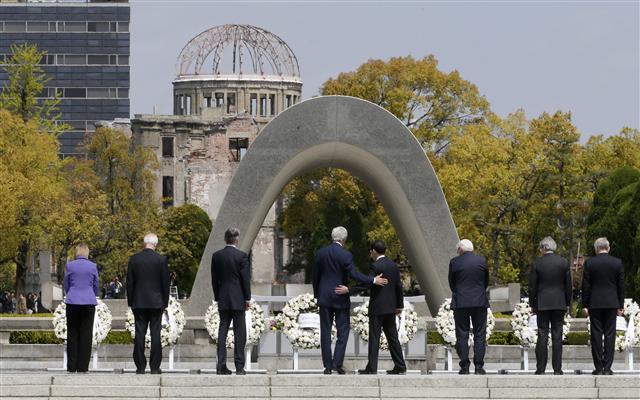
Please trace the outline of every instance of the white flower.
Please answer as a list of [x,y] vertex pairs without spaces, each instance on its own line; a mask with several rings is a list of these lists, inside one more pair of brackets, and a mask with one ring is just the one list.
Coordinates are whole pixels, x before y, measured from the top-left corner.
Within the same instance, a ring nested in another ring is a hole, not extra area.
[[[111,329],[112,317],[110,310],[102,300],[98,300],[95,309],[92,337],[92,345],[94,346],[101,343],[107,336]],[[63,302],[55,309],[52,322],[54,327],[54,333],[56,337],[63,340],[67,340],[66,304]]]
[[[318,313],[318,308],[316,300],[311,294],[305,293],[290,299],[283,308],[281,314],[277,318],[280,322],[283,332],[289,340],[292,346],[303,349],[311,349],[320,347],[320,333],[319,329],[303,329],[299,327],[298,320],[298,316],[303,313]],[[336,333],[335,323],[332,330],[332,336],[335,337]]]
[[[258,343],[262,334],[266,328],[264,313],[259,304],[252,300],[249,312],[251,313],[251,325],[247,339],[247,344],[254,345]],[[209,306],[205,314],[205,326],[214,343],[217,343],[218,332],[219,328],[220,320],[217,303],[213,302],[211,306]],[[227,333],[226,346],[228,348],[232,348],[234,344],[234,337],[233,330],[231,329]]]
[[[417,331],[417,315],[412,304],[404,301],[404,307],[400,318],[404,318],[404,328],[400,333],[398,338],[401,345],[408,343],[414,336]],[[369,318],[368,313],[369,299],[361,305],[354,308],[351,318],[351,326],[359,335],[364,341],[368,341],[369,337]],[[381,332],[380,347],[383,351],[388,349],[388,342],[384,332]]]
[[[170,296],[167,311],[170,320],[162,319],[162,324],[160,332],[161,336],[161,343],[162,347],[176,344],[184,329],[186,321],[184,312],[179,302],[174,298]],[[126,315],[125,327],[129,332],[134,339],[135,337],[135,319],[132,310],[129,308]],[[150,330],[147,330],[145,337],[145,347],[149,348],[151,344]]]
[[[451,308],[451,299],[447,298],[442,304],[435,319],[436,325],[436,329],[446,343],[451,346],[455,346],[456,342],[454,314]],[[490,308],[487,309],[486,338],[487,342],[491,335],[495,326],[495,319]],[[473,334],[469,333],[469,344],[473,343]]]

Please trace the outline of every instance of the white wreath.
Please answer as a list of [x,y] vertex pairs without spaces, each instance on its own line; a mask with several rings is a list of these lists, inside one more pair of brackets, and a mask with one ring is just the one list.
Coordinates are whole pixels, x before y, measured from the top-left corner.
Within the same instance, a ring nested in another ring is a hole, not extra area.
[[[176,344],[183,331],[186,322],[184,312],[179,302],[175,298],[170,297],[166,311],[166,313],[163,313],[161,327],[161,346],[164,347]],[[129,332],[131,337],[135,339],[135,319],[131,308],[128,308],[126,316],[125,327]],[[145,347],[150,348],[151,346],[151,341],[150,332],[148,328],[145,337]]]
[[[615,351],[622,352],[635,346],[640,345],[640,305],[631,299],[625,299],[624,303],[623,316],[627,325],[624,333],[618,332],[616,333],[615,346]],[[590,337],[590,318],[587,316],[587,329]]]
[[[107,336],[111,329],[112,317],[110,310],[104,302],[98,299],[95,309],[95,313],[93,327],[93,332],[92,345],[95,346],[101,343]],[[67,340],[66,304],[62,302],[55,309],[52,322],[54,327],[54,333],[56,337],[62,340]]]
[[[265,331],[266,327],[263,308],[252,299],[248,315],[250,315],[250,326],[248,330],[247,345],[254,345],[258,343],[263,332]],[[214,301],[211,306],[208,307],[204,319],[206,328],[213,341],[217,344],[218,334],[220,319],[217,303]],[[234,344],[234,334],[232,329],[229,329],[226,340],[226,348],[232,348]]]
[[[417,330],[417,314],[414,309],[413,305],[405,300],[403,310],[399,317],[400,321],[396,328],[398,331],[398,338],[401,345],[408,343],[414,337]],[[361,305],[354,308],[351,318],[351,325],[354,330],[364,341],[368,341],[369,337],[369,317],[368,313],[369,303],[369,299]],[[383,351],[388,349],[388,341],[383,331],[380,340],[380,347]]]
[[[451,299],[447,298],[440,307],[437,315],[435,319],[436,328],[446,344],[451,346],[455,346],[456,342],[455,327],[454,314],[451,308]],[[488,341],[493,332],[495,325],[495,319],[490,308],[487,308],[486,339]],[[473,343],[473,335],[470,331],[469,336],[469,344]]]
[[[514,334],[520,341],[522,346],[527,346],[536,345],[538,336],[537,329],[537,325],[532,325],[531,321],[532,313],[528,298],[522,298],[520,303],[515,306],[510,323]],[[569,333],[572,319],[568,313],[565,313],[563,324],[562,341],[566,340],[568,333]]]
[[[310,293],[306,293],[297,296],[289,300],[283,308],[281,313],[277,316],[277,325],[281,327],[282,331],[286,335],[292,346],[301,349],[311,349],[320,348],[320,329],[312,328],[301,328],[298,322],[298,318],[300,314],[311,313],[318,314],[319,310],[316,299]],[[332,328],[332,338],[336,335],[335,323]]]

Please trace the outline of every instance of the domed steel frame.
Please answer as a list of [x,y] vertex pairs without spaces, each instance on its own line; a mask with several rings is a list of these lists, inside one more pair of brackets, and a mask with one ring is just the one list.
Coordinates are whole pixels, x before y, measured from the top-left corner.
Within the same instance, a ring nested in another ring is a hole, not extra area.
[[[189,41],[182,50],[177,60],[176,69],[177,78],[212,73],[213,75],[228,74],[230,71],[223,71],[220,64],[224,51],[228,49],[232,52],[232,74],[273,75],[283,77],[301,77],[297,58],[289,46],[278,36],[264,29],[249,25],[227,24],[211,28],[201,33]],[[213,71],[202,71],[205,63],[211,57]],[[252,70],[244,70],[248,63]]]

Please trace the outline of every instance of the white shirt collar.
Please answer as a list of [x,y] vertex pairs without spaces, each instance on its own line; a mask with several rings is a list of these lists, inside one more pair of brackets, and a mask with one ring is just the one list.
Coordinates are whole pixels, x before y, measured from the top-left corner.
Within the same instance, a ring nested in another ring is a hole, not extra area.
[[335,241],[333,242],[341,246],[341,247],[345,247],[342,245],[343,244],[338,241]]
[[225,248],[226,247],[232,247],[237,248],[237,246],[232,244],[226,244]]
[[377,261],[381,258],[384,258],[386,256],[384,255],[380,255],[376,258],[376,262]]

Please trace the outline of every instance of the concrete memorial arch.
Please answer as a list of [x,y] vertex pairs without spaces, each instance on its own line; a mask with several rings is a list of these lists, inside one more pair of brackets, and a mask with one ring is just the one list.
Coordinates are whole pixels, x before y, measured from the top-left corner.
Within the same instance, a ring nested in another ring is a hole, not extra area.
[[264,128],[245,155],[229,187],[220,209],[198,270],[187,312],[188,315],[203,315],[212,299],[210,262],[212,253],[224,246],[224,231],[231,226],[240,228],[240,249],[249,251],[268,211],[286,184],[298,175],[318,168],[331,167],[344,169],[363,180],[376,194],[395,227],[426,298],[431,314],[435,315],[441,302],[450,294],[447,277],[449,259],[454,255],[458,236],[442,189],[431,165],[419,143],[401,121],[381,107],[360,99],[341,96],[328,96],[314,98],[300,103],[281,113]]

